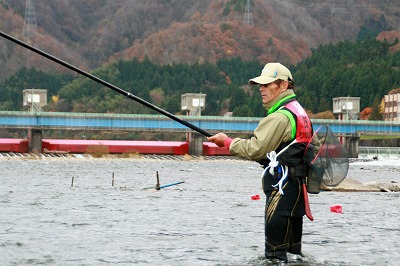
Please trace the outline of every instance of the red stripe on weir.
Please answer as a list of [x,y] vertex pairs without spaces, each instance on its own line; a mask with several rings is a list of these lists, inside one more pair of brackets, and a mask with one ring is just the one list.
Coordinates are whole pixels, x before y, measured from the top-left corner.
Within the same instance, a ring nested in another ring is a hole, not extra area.
[[65,151],[71,153],[86,153],[89,146],[102,145],[109,147],[108,148],[109,153],[128,153],[151,154],[164,154],[181,155],[188,154],[189,148],[187,142],[165,141],[130,141],[108,140],[71,140],[49,139],[43,139],[42,146],[49,151]]
[[0,138],[0,152],[10,152],[23,153],[27,153],[28,151],[28,140],[24,139],[16,139],[4,138]]
[[203,142],[203,155],[207,156],[226,155],[230,155],[230,153],[228,149],[224,147],[219,147],[215,144],[211,142]]
[[[135,141],[113,140],[84,140],[62,139],[42,139],[42,149],[49,152],[54,151],[62,151],[70,153],[87,153],[88,147],[96,145],[103,145],[108,147],[109,153],[128,153],[151,154],[182,155],[189,154],[189,145],[187,142],[171,141]],[[28,153],[28,139],[20,139],[0,138],[0,152],[9,152]],[[225,148],[221,148],[210,142],[203,142],[203,156],[227,156],[231,153]]]

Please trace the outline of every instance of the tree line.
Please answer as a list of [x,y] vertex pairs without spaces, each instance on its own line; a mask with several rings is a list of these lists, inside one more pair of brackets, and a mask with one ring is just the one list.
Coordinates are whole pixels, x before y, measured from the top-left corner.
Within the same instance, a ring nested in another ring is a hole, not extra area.
[[[95,69],[92,74],[174,114],[181,114],[180,106],[181,94],[188,93],[206,93],[206,108],[202,111],[202,115],[218,116],[231,111],[234,116],[257,117],[265,116],[266,113],[261,103],[258,87],[248,86],[248,80],[260,74],[263,64],[256,61],[245,61],[240,58],[232,59],[222,59],[213,64],[200,61],[192,65],[185,64],[157,65],[146,59],[140,62],[138,59],[122,60]],[[293,74],[296,85],[296,93],[301,104],[313,114],[332,110],[332,97],[361,97],[361,109],[372,106],[391,90],[400,87],[400,53],[391,51],[391,47],[399,42],[396,38],[395,43],[382,42],[370,38],[353,42],[345,41],[335,44],[322,45],[312,51],[312,55],[294,66],[289,66]],[[22,105],[22,90],[31,88],[48,89],[48,104],[45,111],[70,112],[124,113],[152,113],[155,112],[93,81],[78,75],[55,73],[23,68],[0,84],[0,110],[27,110]]]

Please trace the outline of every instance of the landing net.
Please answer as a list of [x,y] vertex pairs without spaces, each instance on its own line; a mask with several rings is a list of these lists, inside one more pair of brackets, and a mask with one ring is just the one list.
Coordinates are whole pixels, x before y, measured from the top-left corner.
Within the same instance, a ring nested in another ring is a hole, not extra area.
[[305,151],[304,159],[310,164],[313,174],[322,177],[322,182],[327,186],[336,186],[340,184],[346,176],[348,172],[349,164],[348,153],[342,146],[338,138],[334,134],[328,126],[321,126],[315,132]]

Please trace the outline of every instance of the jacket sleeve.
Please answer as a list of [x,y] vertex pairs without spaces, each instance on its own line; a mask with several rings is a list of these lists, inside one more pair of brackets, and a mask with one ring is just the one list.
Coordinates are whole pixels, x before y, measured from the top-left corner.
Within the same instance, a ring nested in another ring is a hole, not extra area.
[[291,125],[287,116],[281,113],[273,113],[262,119],[254,131],[254,135],[249,139],[235,138],[231,143],[229,148],[231,154],[251,160],[259,161],[266,158],[266,154],[277,149],[280,144],[290,140],[291,136]]

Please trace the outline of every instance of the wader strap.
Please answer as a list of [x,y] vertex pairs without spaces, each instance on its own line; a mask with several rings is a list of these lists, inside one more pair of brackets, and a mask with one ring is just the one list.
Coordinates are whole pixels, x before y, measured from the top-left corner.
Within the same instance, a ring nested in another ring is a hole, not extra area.
[[277,184],[273,185],[273,187],[277,187],[279,188],[279,192],[282,196],[284,194],[283,191],[283,186],[284,182],[289,174],[289,166],[279,165],[278,156],[288,149],[291,145],[296,143],[297,141],[295,138],[289,145],[277,153],[274,151],[269,152],[266,156],[269,161],[269,164],[265,169],[262,174],[262,178],[267,170],[272,175],[274,175],[275,171],[278,171],[279,176],[282,176]]

